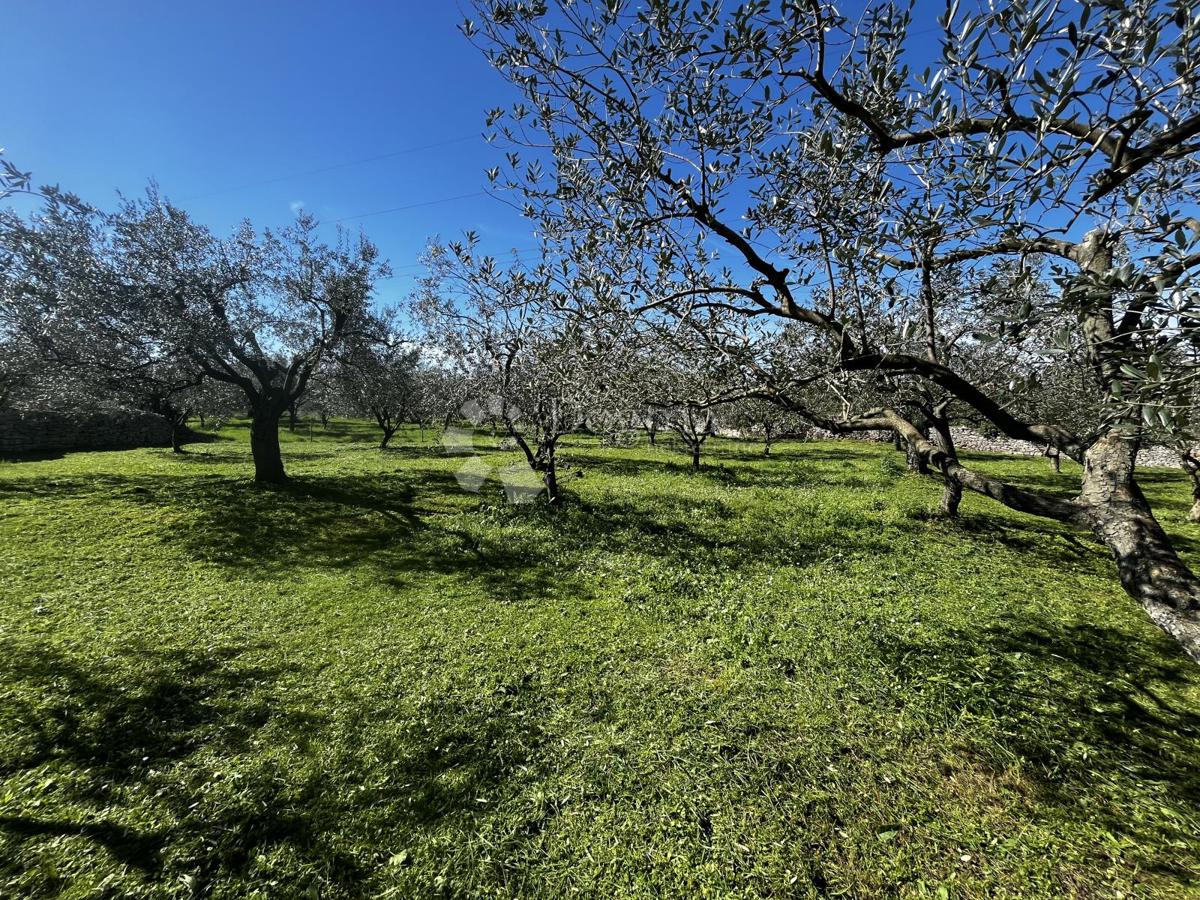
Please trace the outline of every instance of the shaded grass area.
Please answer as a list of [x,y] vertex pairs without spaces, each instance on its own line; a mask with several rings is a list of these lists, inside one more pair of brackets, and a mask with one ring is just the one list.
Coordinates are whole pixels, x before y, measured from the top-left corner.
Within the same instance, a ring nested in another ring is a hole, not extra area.
[[[1195,835],[1200,832],[1200,675],[1121,593],[1104,551],[1084,537],[969,496],[961,523],[933,519],[938,485],[908,476],[890,448],[849,443],[789,444],[764,460],[753,445],[713,439],[697,475],[676,447],[611,449],[577,438],[565,450],[567,507],[507,506],[493,478],[479,494],[461,490],[454,474],[466,461],[407,431],[383,454],[365,424],[337,423],[283,438],[292,483],[281,489],[254,488],[241,426],[181,457],[153,449],[0,465],[0,895],[179,897],[675,896],[1188,897],[1200,891]],[[1164,470],[1145,481],[1165,521],[1194,560],[1200,529],[1182,522],[1189,503],[1183,477]],[[973,463],[1036,486],[1072,489],[1042,461],[979,457]],[[480,434],[477,459],[496,471],[516,458]]]

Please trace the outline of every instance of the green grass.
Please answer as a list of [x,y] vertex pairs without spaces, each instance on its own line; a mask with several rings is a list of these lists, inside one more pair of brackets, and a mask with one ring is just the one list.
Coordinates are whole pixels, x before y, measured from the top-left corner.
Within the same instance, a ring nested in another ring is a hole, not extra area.
[[[284,437],[292,484],[280,490],[254,488],[242,426],[180,458],[160,449],[0,463],[0,897],[811,897],[1183,897],[1200,895],[1200,674],[1121,592],[1106,554],[1086,538],[968,496],[960,524],[932,519],[938,485],[905,475],[890,447],[850,443],[788,444],[766,461],[753,445],[715,440],[699,475],[677,448],[605,449],[579,438],[566,447],[567,507],[506,505],[494,480],[479,495],[460,490],[453,473],[464,462],[407,432],[384,454],[366,427],[343,422]],[[1181,475],[1151,472],[1146,485],[1191,561],[1200,562],[1200,528],[1181,523],[1189,501]],[[975,459],[979,465],[1040,486],[1071,490],[1073,474],[1054,475],[1043,460]],[[481,460],[498,466],[516,458],[479,439]]]

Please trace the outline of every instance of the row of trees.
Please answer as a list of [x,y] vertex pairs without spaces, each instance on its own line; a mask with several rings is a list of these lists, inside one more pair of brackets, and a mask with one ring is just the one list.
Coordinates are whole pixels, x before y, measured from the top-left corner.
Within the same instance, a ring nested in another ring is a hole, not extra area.
[[[821,0],[581,2],[571,0],[475,0],[476,16],[463,29],[524,98],[512,107],[489,112],[490,138],[510,151],[488,177],[532,218],[544,246],[537,264],[501,267],[472,240],[433,248],[415,306],[426,357],[470,382],[559,501],[555,461],[561,436],[584,425],[602,430],[629,417],[677,427],[697,460],[716,404],[756,402],[828,432],[889,431],[906,447],[913,465],[942,482],[942,511],[953,516],[966,490],[1017,510],[1089,530],[1112,552],[1125,590],[1191,655],[1200,660],[1200,579],[1181,561],[1136,480],[1138,450],[1149,441],[1194,445],[1200,226],[1193,199],[1200,184],[1200,12],[1190,0],[1014,0],[1004,5],[947,6],[936,45],[915,37],[908,8],[881,2],[851,19]],[[382,272],[374,247],[362,239],[324,246],[303,218],[291,229],[217,239],[153,193],[103,218],[56,194],[34,228],[12,215],[5,219],[7,329],[45,356],[36,336],[60,327],[105,335],[103,360],[81,355],[88,364],[167,383],[198,376],[240,389],[252,413],[256,476],[268,481],[284,477],[275,436],[280,416],[302,396],[321,367],[372,350],[382,359],[410,353],[370,311],[370,288]],[[953,424],[971,423],[1081,464],[1080,491],[1072,498],[1007,482],[962,462],[954,445]]]
[[[586,260],[624,286],[624,307],[677,323],[741,376],[746,391],[834,432],[890,429],[944,485],[943,509],[952,514],[964,489],[1023,512],[1088,529],[1113,553],[1123,585],[1155,621],[1200,660],[1200,581],[1179,558],[1136,480],[1137,451],[1149,440],[1192,441],[1198,303],[1191,279],[1200,258],[1194,199],[1200,176],[1200,10],[1190,0],[1015,0],[1001,5],[948,3],[936,42],[915,36],[909,7],[881,2],[850,18],[823,0],[753,0],[739,4],[648,0],[644,3],[478,0],[464,31],[524,96],[517,105],[488,114],[493,140],[509,149],[505,163],[489,174],[499,189],[513,192],[547,241],[568,258]],[[1079,491],[1072,499],[1010,483],[963,463],[955,449],[950,424],[977,420],[1007,437],[1033,442],[1083,465]]]
[[283,230],[256,232],[246,223],[225,240],[217,237],[151,188],[143,198],[123,202],[115,212],[103,213],[72,196],[48,189],[42,208],[26,219],[10,209],[0,214],[0,247],[4,248],[0,302],[0,325],[5,341],[5,383],[9,396],[22,388],[56,402],[100,396],[128,402],[165,415],[181,429],[191,400],[211,396],[216,385],[237,393],[252,420],[251,435],[256,480],[277,483],[285,478],[278,440],[279,419],[303,398],[317,372],[345,349],[386,337],[370,305],[373,285],[386,270],[369,240],[342,235],[334,246],[318,240],[316,221],[304,215]]
[[[173,424],[176,451],[188,437],[188,420],[248,415],[256,481],[276,484],[286,479],[277,434],[284,415],[293,429],[299,413],[364,415],[377,423],[385,449],[403,422],[446,425],[480,403],[522,450],[554,503],[560,501],[555,462],[559,439],[576,429],[613,430],[646,418],[651,436],[659,425],[673,427],[687,440],[697,466],[701,445],[714,427],[709,405],[714,383],[700,382],[679,402],[661,373],[672,370],[676,387],[689,377],[689,358],[634,325],[604,274],[567,263],[501,270],[491,258],[475,256],[475,241],[430,248],[426,277],[409,315],[373,307],[374,286],[388,272],[369,240],[342,235],[333,247],[318,239],[316,220],[303,215],[285,229],[255,233],[248,224],[222,240],[152,189],[107,214],[70,195],[49,189],[35,214],[0,213],[0,339],[0,404],[61,407],[120,402],[163,415]],[[585,306],[609,304],[614,316],[583,316]]]

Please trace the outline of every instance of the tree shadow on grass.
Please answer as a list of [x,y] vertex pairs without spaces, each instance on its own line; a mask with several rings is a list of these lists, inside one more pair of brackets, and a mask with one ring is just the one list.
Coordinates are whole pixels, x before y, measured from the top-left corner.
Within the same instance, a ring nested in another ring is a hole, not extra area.
[[[175,454],[170,457],[183,464],[230,463],[237,463],[247,466],[247,474],[252,473],[253,458],[248,448],[241,452],[234,450],[208,451],[200,453]],[[289,449],[294,444],[283,450],[283,460],[285,467],[292,463],[331,459],[339,451],[334,447],[301,451]]]
[[[1167,695],[1197,684],[1196,668],[1168,639],[1139,630],[1055,621],[1032,614],[974,630],[953,633],[933,644],[881,643],[881,654],[905,686],[900,694],[916,693],[951,722],[973,723],[961,736],[974,760],[998,772],[1018,760],[1023,780],[1033,788],[1039,805],[1055,810],[1065,819],[1091,821],[1107,832],[1131,839],[1139,856],[1138,865],[1185,884],[1200,885],[1200,866],[1195,856],[1155,854],[1156,848],[1193,846],[1200,819],[1200,712]],[[1147,802],[1147,788],[1155,789],[1155,803]]]
[[128,651],[123,657],[124,666],[86,668],[60,652],[43,648],[32,650],[10,646],[0,666],[0,683],[26,689],[15,692],[28,699],[15,701],[7,712],[21,725],[22,738],[0,765],[0,777],[58,760],[85,767],[99,778],[118,782],[137,778],[149,760],[154,764],[185,759],[202,747],[214,744],[230,750],[242,749],[247,738],[278,714],[263,699],[248,691],[261,684],[267,684],[295,668],[284,665],[264,666],[239,659],[256,648],[213,648],[201,652],[182,649]]
[[[15,650],[0,661],[0,682],[13,700],[0,714],[5,749],[0,784],[41,784],[37,790],[14,791],[0,819],[0,877],[32,884],[48,878],[53,889],[68,887],[45,861],[48,855],[85,853],[88,846],[100,847],[117,866],[115,893],[165,888],[186,877],[197,895],[216,890],[231,896],[270,883],[276,896],[307,896],[317,882],[340,895],[364,896],[379,873],[378,855],[344,843],[343,834],[380,834],[437,828],[443,820],[459,820],[466,828],[486,810],[480,805],[523,790],[532,776],[528,766],[542,739],[542,696],[529,675],[500,683],[493,693],[462,702],[434,697],[398,711],[395,695],[366,693],[351,710],[339,707],[319,717],[293,706],[295,696],[276,687],[281,676],[305,675],[292,665],[260,662],[278,655],[267,645],[213,650],[127,651],[93,660],[45,648]],[[284,861],[266,874],[260,866],[265,854]],[[273,749],[292,748],[282,758]]]
[[820,446],[811,448],[801,445],[795,449],[789,447],[769,457],[747,450],[728,448],[703,455],[701,468],[693,469],[687,456],[681,452],[678,459],[662,454],[634,454],[627,452],[618,457],[587,452],[586,448],[564,455],[563,469],[578,467],[585,473],[592,470],[611,476],[637,478],[667,475],[691,477],[733,487],[757,488],[822,487],[878,489],[892,479],[880,469],[878,459],[863,454]]
[[366,797],[363,805],[382,803],[389,807],[391,818],[419,828],[431,827],[448,818],[474,819],[483,805],[495,804],[502,794],[516,794],[534,775],[529,769],[547,737],[541,723],[546,701],[531,678],[517,678],[499,687],[491,697],[445,700],[424,704],[401,736],[387,741],[379,781],[391,785]]
[[[1168,470],[1138,471],[1136,479],[1147,495],[1156,518],[1168,532],[1176,550],[1195,559],[1200,559],[1200,543],[1192,527],[1185,525],[1184,519],[1193,502],[1185,474]],[[1024,516],[1016,517],[1008,514],[995,516],[964,515],[962,520],[966,530],[981,529],[993,532],[1006,531],[1013,535],[1024,533],[1032,539],[1015,542],[1021,550],[1037,542],[1037,534],[1066,534],[1068,530],[1054,522]],[[1004,471],[997,474],[1013,485],[1068,500],[1078,495],[1080,488],[1079,473],[1059,473],[1022,468],[1022,471]],[[1076,530],[1080,544],[1093,546],[1107,559],[1108,553],[1085,532]],[[1025,524],[1033,521],[1042,522],[1041,528]]]
[[749,519],[738,521],[738,513],[718,498],[700,498],[663,494],[655,496],[653,504],[633,504],[619,498],[591,497],[563,510],[559,521],[560,539],[565,546],[596,546],[615,554],[636,550],[652,550],[655,555],[687,570],[714,563],[733,568],[771,564],[796,566],[814,563],[838,553],[858,555],[885,554],[892,550],[893,540],[868,517],[857,517],[851,525],[841,521],[832,527],[799,532],[767,520]]
[[[0,835],[8,834],[20,842],[51,838],[83,837],[104,848],[119,862],[145,873],[155,870],[161,863],[161,853],[167,837],[162,830],[141,831],[108,821],[89,821],[33,816],[20,816],[0,815]],[[6,865],[0,865],[0,871],[16,876],[20,871],[18,865],[11,861]]]
[[956,519],[943,519],[932,513],[918,517],[932,523],[944,534],[971,541],[984,553],[990,552],[992,544],[1000,544],[1007,550],[1038,561],[1042,564],[1075,572],[1110,578],[1116,583],[1116,574],[1110,553],[1087,532],[1054,522],[1037,519],[1017,519],[1006,516],[972,512],[962,514]]
[[[884,506],[831,506],[797,519],[795,504],[787,506],[781,519],[770,504],[736,510],[719,497],[656,493],[652,505],[603,495],[577,499],[564,509],[557,525],[566,543],[581,542],[619,552],[628,547],[654,547],[657,554],[670,557],[680,566],[723,550],[725,563],[735,567],[774,561],[794,567],[817,562],[834,556],[885,556],[895,551],[897,535],[914,533],[940,535],[977,544],[982,552],[990,552],[995,544],[1047,565],[1116,579],[1107,550],[1087,534],[1046,520],[1011,516],[998,507],[990,511],[964,513],[960,519],[944,519],[925,509],[884,521],[875,513]],[[845,487],[845,478],[794,463],[776,470],[788,486]],[[748,485],[773,488],[773,477],[749,468],[733,472],[735,478],[745,472]],[[880,504],[890,503],[886,486],[877,481],[871,484]],[[929,480],[932,501],[938,484]],[[655,460],[642,460],[645,466],[655,465]]]
[[[313,728],[319,720],[311,714],[279,707],[271,701],[270,684],[294,668],[285,664],[265,665],[242,658],[262,648],[214,648],[202,652],[185,649],[128,651],[114,661],[86,663],[53,649],[9,646],[0,664],[0,680],[9,695],[3,715],[6,753],[0,767],[0,780],[55,775],[46,797],[40,797],[34,808],[0,815],[0,835],[15,845],[77,835],[105,848],[118,861],[149,875],[161,869],[164,846],[179,837],[169,828],[144,828],[110,818],[115,796],[136,796],[152,810],[182,815],[195,799],[182,779],[172,776],[196,757],[242,753],[263,729],[290,733]],[[17,854],[11,851],[1,871],[19,872]]]
[[[996,473],[1014,485],[1051,494],[1062,499],[1069,499],[1080,493],[1082,469],[1074,464],[1060,472],[1055,472],[1042,457],[1003,456],[994,454],[962,453],[960,459],[984,472]],[[1170,505],[1177,505],[1185,513],[1191,505],[1190,485],[1187,476],[1181,469],[1163,468],[1138,468],[1134,478],[1147,494],[1160,497],[1154,504],[1157,509],[1165,499]]]
[[439,443],[410,443],[393,441],[387,448],[381,451],[385,456],[406,459],[440,458],[446,454],[446,449]]
[[[261,487],[229,476],[128,476],[105,474],[66,478],[0,479],[0,497],[87,498],[133,502],[180,513],[157,538],[198,560],[228,568],[240,579],[276,579],[316,568],[360,571],[395,588],[431,575],[455,576],[483,588],[492,598],[505,602],[534,600],[570,585],[586,597],[587,585],[548,560],[536,537],[516,531],[500,534],[447,519],[479,502],[472,494],[465,494],[450,473],[424,470],[419,472],[296,477],[279,486]],[[542,504],[519,507],[521,516],[554,515]]]
[[33,451],[22,453],[6,453],[0,454],[0,462],[13,464],[25,462],[31,462],[46,461],[62,459],[68,451],[61,450],[57,451]]
[[326,426],[320,426],[319,422],[305,420],[298,422],[296,432],[290,432],[296,439],[307,438],[311,430],[312,437],[342,443],[378,443],[382,436],[381,431],[373,424],[366,422],[353,422],[330,420]]

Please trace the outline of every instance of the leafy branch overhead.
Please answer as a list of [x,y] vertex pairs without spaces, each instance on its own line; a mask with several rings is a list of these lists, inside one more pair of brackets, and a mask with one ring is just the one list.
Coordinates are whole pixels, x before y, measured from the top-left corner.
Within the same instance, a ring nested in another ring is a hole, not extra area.
[[[490,140],[505,152],[504,163],[487,174],[498,193],[511,195],[549,243],[571,258],[613,263],[631,289],[630,312],[691,322],[754,394],[833,432],[882,429],[895,432],[946,485],[943,509],[953,515],[962,488],[1015,508],[1089,529],[1114,553],[1125,586],[1157,622],[1200,659],[1200,583],[1180,561],[1135,487],[1136,450],[1143,439],[1181,440],[1190,427],[1199,303],[1192,282],[1200,257],[1195,221],[1200,127],[1200,12],[1192,3],[1017,1],[997,6],[949,2],[931,37],[911,7],[875,3],[851,16],[820,0],[759,0],[733,5],[711,2],[582,3],[479,0],[464,32],[523,95],[519,103],[487,113]],[[949,426],[962,417],[1086,464],[1080,493],[1069,501],[988,477],[957,457]],[[1078,416],[1036,418],[1057,405],[1033,402],[1048,386],[1084,385]],[[781,333],[799,328],[804,353],[787,358],[771,350]],[[1084,381],[1062,379],[1063,365],[1083,367]],[[816,382],[830,387],[815,404],[806,387]]]

